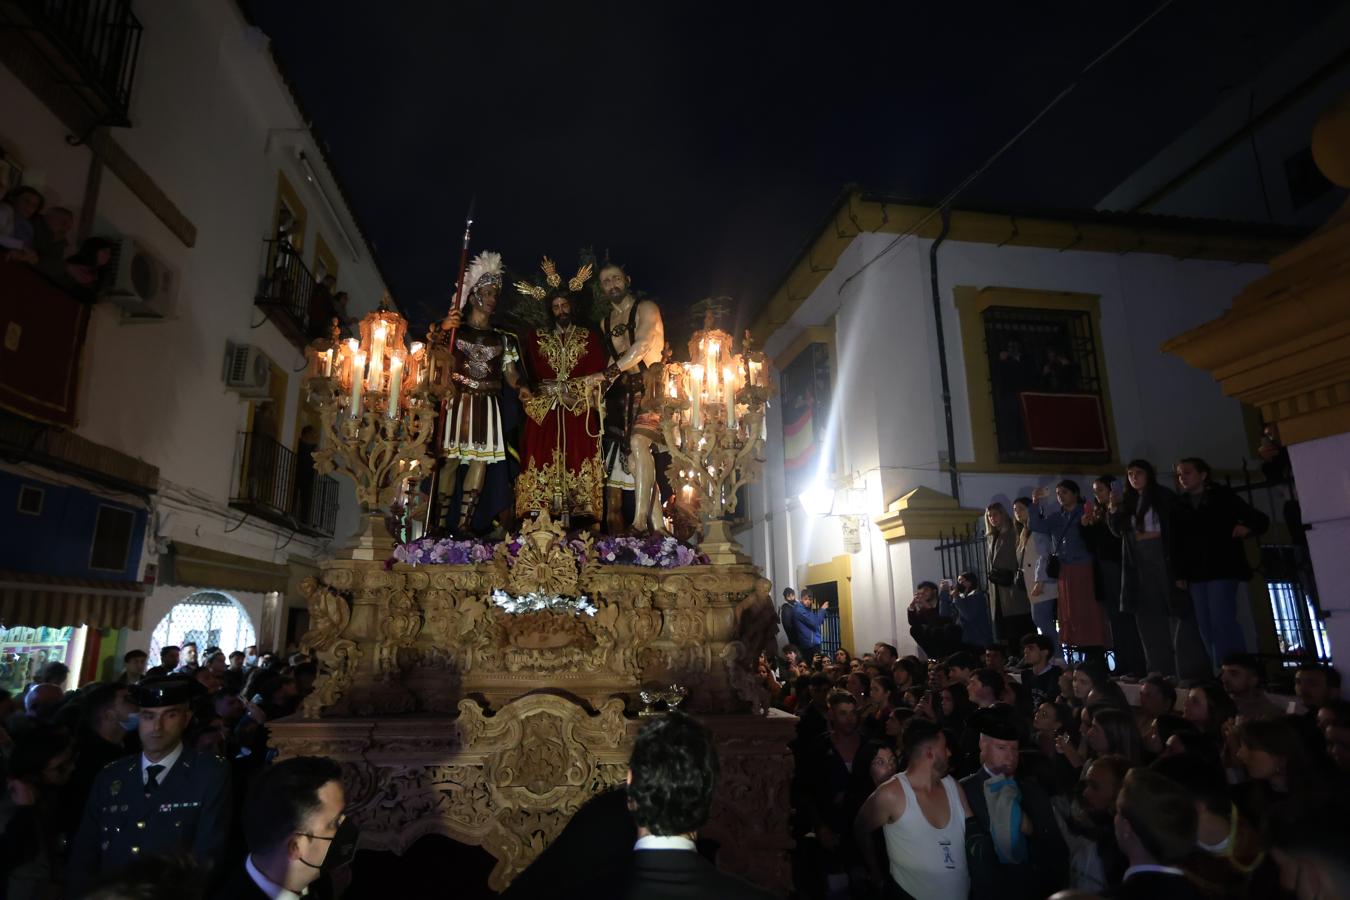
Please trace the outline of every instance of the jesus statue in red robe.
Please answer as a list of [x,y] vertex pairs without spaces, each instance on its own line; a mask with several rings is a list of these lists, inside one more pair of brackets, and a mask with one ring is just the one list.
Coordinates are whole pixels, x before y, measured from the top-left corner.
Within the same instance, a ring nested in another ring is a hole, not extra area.
[[581,288],[575,279],[550,291],[548,298],[552,326],[528,332],[524,347],[525,360],[533,385],[520,393],[526,414],[521,460],[522,471],[515,486],[516,514],[521,517],[547,510],[554,519],[598,518],[603,512],[604,475],[601,457],[601,423],[599,407],[607,358],[596,333],[573,319],[574,293]]

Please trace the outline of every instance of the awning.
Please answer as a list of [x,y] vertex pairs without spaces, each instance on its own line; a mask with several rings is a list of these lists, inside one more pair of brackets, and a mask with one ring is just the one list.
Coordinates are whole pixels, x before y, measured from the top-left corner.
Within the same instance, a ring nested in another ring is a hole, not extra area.
[[287,591],[290,571],[288,566],[250,558],[181,542],[174,540],[166,565],[161,566],[158,583],[194,587],[244,591],[262,593]]
[[137,582],[110,581],[7,571],[0,571],[0,622],[7,627],[58,627],[86,625],[91,627],[140,629],[146,588]]

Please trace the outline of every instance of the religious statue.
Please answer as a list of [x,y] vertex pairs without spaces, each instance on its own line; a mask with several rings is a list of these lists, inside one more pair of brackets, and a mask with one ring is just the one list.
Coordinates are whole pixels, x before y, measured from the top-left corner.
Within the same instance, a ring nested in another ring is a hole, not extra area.
[[553,262],[545,256],[541,265],[545,278],[543,286],[517,281],[516,290],[547,303],[551,325],[529,331],[524,346],[524,361],[533,385],[520,391],[526,414],[521,456],[522,471],[516,483],[516,514],[522,517],[545,511],[566,524],[577,518],[600,518],[603,506],[603,467],[600,451],[602,391],[606,356],[595,332],[574,320],[580,292],[591,275],[591,265],[584,265],[565,285]]
[[613,381],[607,397],[608,416],[605,425],[605,457],[609,531],[622,532],[622,491],[634,491],[633,532],[664,531],[657,475],[655,453],[665,448],[660,419],[662,356],[665,340],[661,311],[655,302],[634,298],[629,277],[619,265],[607,262],[599,272],[600,288],[611,306],[601,325],[609,364],[605,376]]
[[482,252],[469,265],[458,301],[440,326],[453,336],[451,375],[454,393],[447,406],[439,452],[445,461],[435,485],[432,528],[442,534],[449,532],[450,504],[461,467],[464,471],[460,484],[461,497],[457,533],[464,534],[470,529],[489,465],[505,462],[507,455],[499,396],[504,382],[523,396],[527,395],[519,368],[519,351],[512,336],[493,326],[492,321],[502,286],[503,268],[500,253]]

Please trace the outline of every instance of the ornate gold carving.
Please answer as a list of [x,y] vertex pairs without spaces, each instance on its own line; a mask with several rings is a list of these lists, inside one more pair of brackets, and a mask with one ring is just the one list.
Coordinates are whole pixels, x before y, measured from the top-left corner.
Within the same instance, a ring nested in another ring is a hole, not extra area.
[[599,455],[587,458],[575,474],[567,468],[561,447],[554,447],[552,461],[540,467],[532,461],[517,479],[515,490],[517,514],[522,517],[539,510],[550,510],[557,499],[573,516],[592,515],[603,508],[603,465]]
[[319,410],[321,423],[327,438],[314,454],[316,470],[321,475],[340,470],[351,477],[356,487],[358,501],[366,511],[385,510],[393,501],[402,479],[412,466],[427,472],[432,462],[427,450],[434,427],[438,407],[429,396],[419,396],[412,405],[398,417],[391,419],[380,409],[365,409],[358,418],[346,414],[342,394],[334,378],[310,379],[309,388],[312,403]]
[[[423,835],[434,833],[484,848],[498,860],[488,884],[501,890],[558,835],[575,811],[593,795],[623,782],[638,722],[625,718],[619,700],[604,702],[594,714],[567,697],[534,693],[507,704],[490,717],[473,701],[461,701],[458,716],[329,720],[320,722],[289,719],[270,724],[282,757],[313,754],[332,756],[342,764],[348,812],[360,825],[362,847],[402,852]],[[709,823],[700,832],[721,842],[720,866],[782,893],[790,886],[786,852],[791,846],[787,823],[792,762],[787,746],[797,719],[777,712],[766,717],[706,716],[717,743],[722,772]]]
[[507,705],[492,718],[486,717],[476,702],[461,701],[459,727],[464,755],[482,758],[491,803],[502,812],[483,844],[499,861],[488,882],[493,889],[501,890],[555,837],[570,816],[597,790],[619,782],[627,755],[628,725],[622,714],[623,702],[612,699],[594,716],[567,698],[550,695],[530,695]]
[[315,688],[303,701],[302,714],[308,718],[318,717],[323,709],[335,707],[351,684],[361,653],[360,648],[351,640],[339,640],[319,653],[319,661],[327,667],[316,681]]
[[595,645],[596,639],[577,614],[555,611],[542,611],[508,616],[502,622],[501,629],[502,641],[509,647],[526,650],[549,650],[571,647],[587,650]]
[[[578,571],[574,555],[566,545],[563,525],[553,522],[545,507],[538,518],[524,526],[520,534],[522,545],[510,567],[508,589],[518,596],[536,592],[552,595],[573,596],[578,594]],[[500,544],[497,555],[502,558],[506,553],[505,544]]]
[[350,608],[346,600],[338,590],[309,576],[300,585],[301,593],[307,598],[310,618],[310,629],[300,639],[301,647],[316,651],[324,649],[331,645],[346,628],[350,620]]

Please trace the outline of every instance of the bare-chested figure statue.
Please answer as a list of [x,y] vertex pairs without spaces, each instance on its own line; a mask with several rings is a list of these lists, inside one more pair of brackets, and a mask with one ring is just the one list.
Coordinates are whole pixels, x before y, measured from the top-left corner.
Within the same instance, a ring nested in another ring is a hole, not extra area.
[[664,328],[660,310],[655,302],[634,298],[629,277],[619,265],[607,262],[599,272],[600,287],[611,307],[600,328],[609,363],[606,375],[613,380],[606,401],[605,456],[606,472],[607,526],[612,533],[622,532],[622,491],[634,490],[635,512],[631,529],[638,533],[664,530],[654,453],[665,448],[660,419],[662,353],[665,343]]

